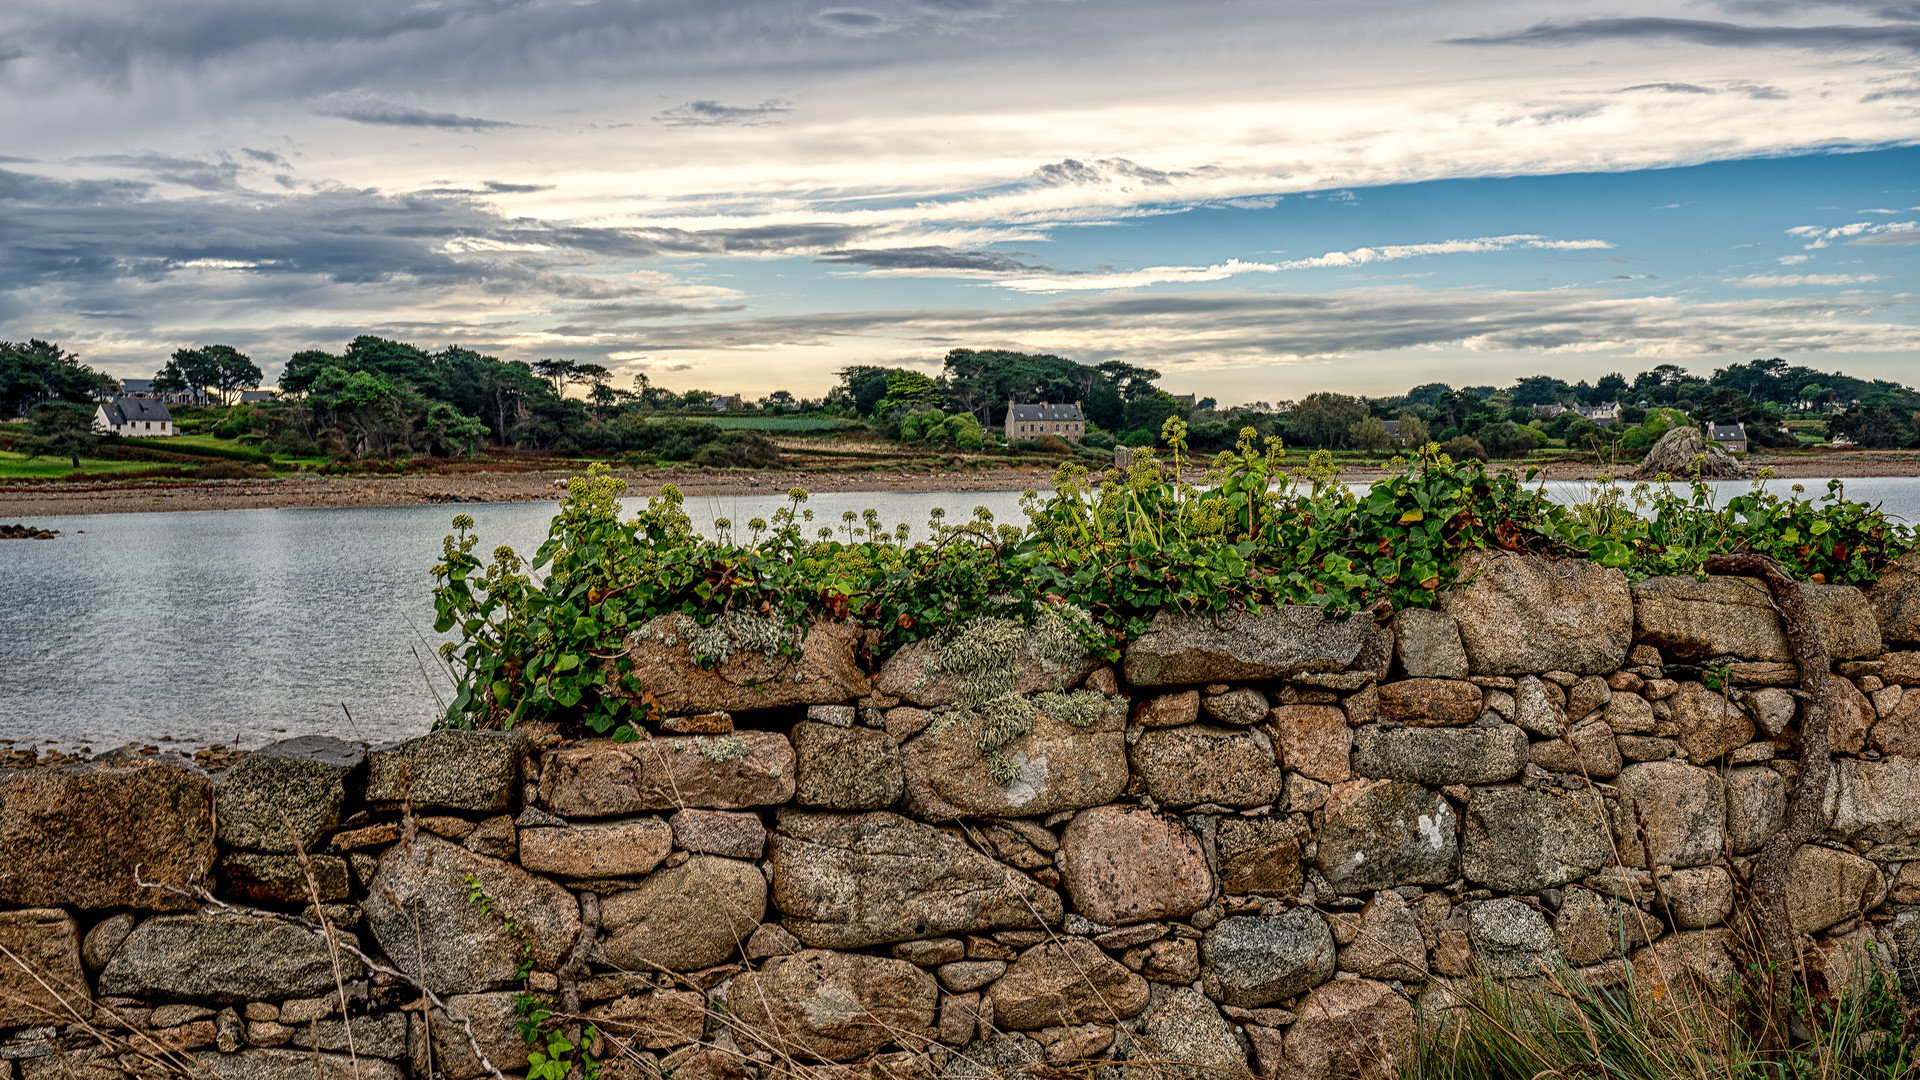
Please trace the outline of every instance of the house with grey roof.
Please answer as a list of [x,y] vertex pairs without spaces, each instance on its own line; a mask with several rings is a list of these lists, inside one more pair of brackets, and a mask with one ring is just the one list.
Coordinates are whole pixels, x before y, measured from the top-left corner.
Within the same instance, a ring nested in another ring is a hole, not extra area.
[[1023,404],[1010,402],[1005,421],[1005,436],[1010,441],[1036,439],[1043,435],[1050,435],[1076,442],[1085,432],[1085,419],[1078,404]]
[[1748,438],[1742,424],[1719,424],[1709,423],[1704,425],[1708,437],[1723,449],[1731,453],[1742,453],[1748,450]]
[[159,398],[122,396],[98,405],[91,428],[98,434],[131,437],[168,437],[177,434],[174,423],[165,401]]

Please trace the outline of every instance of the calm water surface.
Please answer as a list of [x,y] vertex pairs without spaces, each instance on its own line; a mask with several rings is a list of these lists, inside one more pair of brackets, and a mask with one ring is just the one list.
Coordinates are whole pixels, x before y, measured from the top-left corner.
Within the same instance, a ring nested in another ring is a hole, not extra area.
[[[545,536],[554,503],[492,505],[192,512],[35,518],[26,522],[63,532],[57,541],[0,541],[0,739],[105,749],[137,740],[250,746],[292,735],[322,733],[379,741],[415,735],[430,726],[449,683],[436,665],[430,571],[455,512],[475,518],[483,552],[508,543],[529,556]],[[838,525],[842,511],[875,508],[888,526],[904,522],[924,537],[930,508],[944,507],[951,523],[986,505],[1000,522],[1024,523],[1017,491],[940,493],[822,493],[808,500],[819,524]],[[1920,520],[1920,477],[1848,480],[1848,496],[1874,502],[1907,521]],[[786,503],[769,495],[689,499],[687,509],[704,528],[722,516],[739,526]],[[1583,495],[1581,484],[1553,484],[1549,490],[1559,500]],[[1723,495],[1746,489],[1745,483],[1727,483]],[[1824,491],[1824,482],[1804,481],[1810,492]]]

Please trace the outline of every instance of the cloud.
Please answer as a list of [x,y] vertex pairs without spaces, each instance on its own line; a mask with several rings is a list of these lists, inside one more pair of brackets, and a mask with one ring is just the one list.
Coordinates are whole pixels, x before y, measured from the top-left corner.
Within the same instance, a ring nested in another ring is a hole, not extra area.
[[492,181],[484,181],[483,186],[487,192],[499,194],[524,194],[554,189],[555,185],[551,184],[533,184],[511,183]]
[[76,163],[129,169],[143,172],[161,181],[208,191],[224,190],[235,186],[240,167],[232,161],[221,159],[211,160],[179,157],[149,152],[132,154],[96,155],[74,159]]
[[1846,239],[1852,244],[1871,243],[1901,243],[1905,241],[1865,239],[1863,238],[1920,229],[1920,222],[1909,221],[1884,223],[1858,222],[1835,227],[1813,226],[1797,226],[1785,230],[1788,235],[1808,241],[1805,245],[1806,249],[1824,248],[1837,239]]
[[1070,159],[1042,166],[1033,172],[1032,178],[1041,184],[1053,186],[1080,186],[1087,187],[1129,182],[1160,186],[1217,170],[1205,168],[1193,171],[1167,171],[1146,167],[1124,158],[1107,158],[1085,161]]
[[811,18],[813,25],[839,35],[854,37],[871,37],[890,33],[899,28],[899,23],[883,14],[862,8],[841,7],[822,9]]
[[1908,227],[1896,231],[1892,231],[1848,241],[1850,246],[1865,245],[1899,245],[1920,244],[1920,228],[1915,228],[1909,223]]
[[1814,256],[1802,254],[1777,257],[1777,261],[1782,265],[1789,266],[1797,265],[1808,261],[1814,258]]
[[1276,269],[1301,269],[1360,266],[1372,263],[1432,255],[1490,252],[1524,248],[1556,250],[1585,250],[1611,248],[1611,243],[1596,239],[1572,240],[1555,240],[1530,234],[1517,234],[1507,236],[1452,240],[1428,243],[1355,248],[1349,251],[1329,252],[1320,256],[1283,262]]
[[1268,366],[1278,361],[1440,348],[1561,354],[1605,353],[1664,359],[1739,354],[1756,350],[1885,352],[1920,347],[1920,326],[1872,319],[1892,298],[1779,297],[1747,301],[1689,303],[1669,297],[1623,297],[1609,291],[1565,290],[1548,291],[1416,290],[1395,287],[1310,295],[1243,292],[1117,293],[1059,299],[1036,307],[834,312],[664,325],[649,329],[645,347],[657,353],[844,346],[848,339],[904,341],[928,349],[1001,346],[1147,359],[1178,355],[1196,364],[1270,373]]
[[1717,91],[1687,83],[1663,82],[1642,84],[1625,87],[1619,92],[1623,93],[1649,90],[1669,93],[1688,94],[1712,94]]
[[316,114],[368,125],[477,131],[520,126],[510,122],[426,110],[418,107],[371,99],[360,100],[316,109]]
[[836,250],[822,253],[813,260],[820,263],[867,267],[882,271],[954,271],[983,274],[1029,273],[1043,268],[1010,254],[976,250],[959,250],[942,246]]
[[241,152],[248,157],[260,163],[277,166],[283,169],[291,167],[289,163],[282,155],[275,152],[246,147],[242,147]]
[[1860,284],[1883,280],[1882,276],[1871,274],[1855,274],[1829,273],[1825,274],[1797,274],[1751,275],[1741,278],[1724,279],[1729,283],[1743,288],[1773,288],[1809,285],[1839,285]]
[[1822,49],[1902,49],[1920,52],[1920,27],[1901,25],[1851,26],[1749,26],[1725,22],[1653,17],[1631,17],[1545,22],[1511,33],[1449,39],[1457,45],[1571,45],[1603,40],[1630,41],[1664,40],[1719,47]]
[[1156,284],[1210,282],[1248,273],[1271,273],[1283,268],[1279,265],[1230,259],[1222,263],[1206,266],[1160,266],[1131,271],[1040,276],[1006,279],[996,283],[1006,288],[1029,293],[1133,289]]
[[778,99],[769,99],[753,106],[728,106],[712,100],[694,100],[654,116],[655,121],[670,126],[694,126],[733,125],[753,126],[777,123],[780,116],[793,111],[791,105]]

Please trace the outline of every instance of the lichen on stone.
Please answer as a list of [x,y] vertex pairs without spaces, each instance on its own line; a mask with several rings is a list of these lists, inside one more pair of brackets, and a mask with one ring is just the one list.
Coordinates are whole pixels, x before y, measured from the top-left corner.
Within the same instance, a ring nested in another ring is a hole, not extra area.
[[786,628],[779,620],[753,613],[732,613],[704,627],[684,615],[678,621],[681,633],[696,659],[710,659],[717,664],[724,663],[737,653],[760,652],[770,657],[777,655],[786,634]]
[[691,741],[694,749],[710,762],[717,764],[747,756],[751,752],[747,742],[736,736],[727,736],[711,739],[701,736],[695,736]]
[[1047,609],[1035,619],[1031,633],[1030,653],[1043,669],[1049,672],[1057,672],[1079,663],[1085,656],[1087,650],[1081,633],[1091,627],[1091,617],[1084,609],[1069,606],[1062,609]]
[[971,621],[939,649],[942,670],[958,676],[959,703],[970,708],[978,708],[1013,691],[1017,684],[1019,653],[1026,640],[1026,632],[1015,620],[999,617],[981,617]]
[[1034,702],[1048,716],[1077,728],[1086,728],[1098,721],[1111,707],[1108,699],[1103,695],[1091,689],[1082,688],[1069,693],[1045,692],[1035,695]]
[[983,755],[993,780],[1002,787],[1008,786],[1018,779],[1019,768],[1003,750],[1006,745],[1031,731],[1036,714],[1033,701],[1014,693],[1007,693],[984,704],[979,711],[982,718],[981,732],[976,745]]

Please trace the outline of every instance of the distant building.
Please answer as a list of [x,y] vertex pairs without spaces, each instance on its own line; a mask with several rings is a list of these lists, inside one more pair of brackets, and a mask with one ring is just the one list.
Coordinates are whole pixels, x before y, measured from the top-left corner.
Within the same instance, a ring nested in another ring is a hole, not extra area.
[[153,397],[123,397],[98,405],[92,426],[95,433],[118,435],[126,437],[169,437],[176,434],[173,420],[165,402]]
[[1174,402],[1191,407],[1196,406],[1196,395],[1191,393],[1178,395],[1169,395]]
[[716,411],[727,411],[740,408],[742,400],[739,395],[714,396],[709,402],[709,406]]
[[260,403],[274,401],[277,397],[277,392],[270,390],[242,390],[239,396],[239,401],[243,403]]
[[1570,407],[1558,404],[1537,405],[1533,407],[1536,414],[1545,420],[1566,412],[1571,412],[1590,420],[1603,427],[1608,426],[1619,417],[1619,402],[1609,402],[1593,406],[1577,405]]
[[1054,435],[1067,440],[1077,440],[1084,435],[1085,421],[1079,406],[1075,404],[1029,404],[1009,403],[1005,424],[1006,437],[1010,440],[1030,440],[1043,435]]
[[1723,449],[1731,453],[1742,453],[1748,451],[1748,439],[1743,424],[1709,424],[1704,425],[1707,435]]
[[121,389],[120,396],[140,398],[150,398],[158,396],[153,388],[154,379],[140,379],[130,378],[121,380]]

